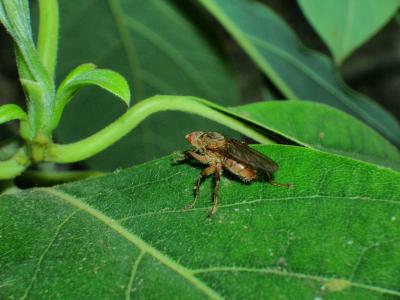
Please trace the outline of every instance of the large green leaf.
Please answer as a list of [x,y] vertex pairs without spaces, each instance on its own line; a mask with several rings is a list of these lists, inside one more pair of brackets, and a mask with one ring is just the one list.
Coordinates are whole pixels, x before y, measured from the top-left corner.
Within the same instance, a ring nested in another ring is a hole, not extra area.
[[275,180],[294,184],[292,189],[280,188],[261,182],[246,184],[223,177],[221,186],[219,211],[210,222],[205,219],[211,195],[210,179],[204,184],[198,207],[185,213],[180,210],[193,199],[192,187],[200,169],[188,165],[171,166],[169,157],[106,176],[53,188],[36,189],[12,193],[0,197],[0,298],[40,298],[63,299],[96,298],[193,299],[225,297],[229,299],[316,299],[387,299],[400,295],[400,196],[399,173],[357,161],[300,147],[280,146],[262,146],[256,148],[277,161],[281,165]]
[[271,102],[262,102],[229,108],[252,121],[252,122],[301,145],[315,149],[347,156],[400,170],[400,152],[377,132],[355,118],[349,115],[331,107],[313,102],[301,101],[275,101]]
[[281,18],[265,5],[254,1],[240,0],[201,0],[200,2],[211,12],[232,35],[243,48],[286,97],[291,99],[310,100],[325,103],[348,112],[362,120],[383,134],[396,144],[400,144],[400,127],[398,122],[387,112],[371,100],[350,90],[337,75],[333,65],[328,59],[320,54],[310,51],[300,44],[294,33]]
[[387,0],[383,1],[367,0],[360,1],[348,0],[326,0],[322,1],[316,0],[298,0],[300,6],[308,20],[327,45],[334,56],[337,63],[339,63],[370,38],[395,14],[399,6],[398,0]]
[[[238,105],[238,95],[237,86],[217,52],[207,39],[186,18],[174,5],[172,1],[162,0],[121,0],[97,1],[85,0],[78,3],[71,1],[60,1],[60,41],[59,70],[58,74],[60,81],[74,68],[83,62],[93,62],[100,68],[112,69],[122,74],[129,82],[134,102],[158,94],[196,95],[226,105]],[[178,147],[183,146],[182,136],[193,129],[211,128],[204,120],[183,114],[170,113],[154,117],[108,150],[88,161],[91,166],[101,169],[112,169],[116,167],[129,166],[136,162],[144,161],[171,152]],[[84,101],[73,101],[66,107],[59,129],[56,133],[61,142],[71,142],[87,136],[106,126],[126,109],[122,104],[109,100],[112,96],[97,89],[86,89],[77,96]]]

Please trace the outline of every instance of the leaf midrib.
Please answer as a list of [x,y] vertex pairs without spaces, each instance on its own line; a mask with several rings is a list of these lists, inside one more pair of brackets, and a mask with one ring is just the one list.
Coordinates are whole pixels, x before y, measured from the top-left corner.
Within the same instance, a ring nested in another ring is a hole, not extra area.
[[347,3],[344,30],[342,42],[340,46],[342,53],[345,53],[347,49],[351,34],[351,30],[353,21],[354,14],[353,16],[354,5],[354,1],[350,0]]
[[62,201],[83,211],[100,221],[138,248],[144,253],[146,253],[152,256],[161,263],[177,273],[211,299],[223,299],[220,295],[197,278],[193,274],[190,270],[177,263],[167,256],[163,254],[136,235],[130,232],[114,220],[96,209],[88,205],[76,197],[56,189],[52,188],[42,188],[36,190],[45,193],[62,200]]

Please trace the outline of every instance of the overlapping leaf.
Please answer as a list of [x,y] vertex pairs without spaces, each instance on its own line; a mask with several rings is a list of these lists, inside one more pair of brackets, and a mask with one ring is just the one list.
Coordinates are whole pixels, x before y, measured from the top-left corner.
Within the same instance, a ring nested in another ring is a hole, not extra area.
[[327,58],[319,54],[310,51],[300,44],[292,30],[267,6],[255,1],[237,0],[200,0],[204,5],[221,23],[231,34],[261,69],[275,84],[284,95],[290,99],[311,100],[327,104],[348,112],[376,129],[396,144],[400,144],[400,127],[398,122],[387,112],[378,105],[369,99],[352,91],[338,78],[333,66]]
[[229,110],[236,112],[268,130],[287,138],[301,145],[324,151],[343,155],[393,168],[399,170],[400,168],[400,151],[374,130],[353,117],[334,108],[316,103],[303,101],[275,101],[273,102],[262,102],[242,106],[234,107]]
[[327,0],[323,1],[313,0],[298,0],[299,4],[308,20],[330,49],[338,63],[342,61],[356,49],[365,42],[379,30],[395,14],[399,7],[399,2],[396,0],[388,0],[379,2],[372,0],[357,1],[347,0]]

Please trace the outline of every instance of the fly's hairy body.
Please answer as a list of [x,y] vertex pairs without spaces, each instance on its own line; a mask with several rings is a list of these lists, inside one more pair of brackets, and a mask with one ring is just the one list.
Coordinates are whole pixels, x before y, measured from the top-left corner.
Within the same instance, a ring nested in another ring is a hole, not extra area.
[[210,132],[206,133],[201,131],[196,131],[187,135],[186,138],[193,148],[184,152],[183,160],[192,158],[208,166],[201,171],[195,187],[195,200],[188,206],[184,210],[194,207],[200,192],[200,186],[204,178],[210,175],[214,174],[215,182],[213,197],[213,205],[208,214],[209,219],[217,211],[218,205],[218,193],[220,185],[220,181],[223,171],[226,170],[239,178],[245,182],[251,182],[262,175],[266,175],[270,184],[280,186],[290,187],[290,184],[280,184],[272,181],[272,174],[278,170],[278,166],[276,162],[256,151],[248,147],[246,143],[225,137],[221,134],[216,132]]

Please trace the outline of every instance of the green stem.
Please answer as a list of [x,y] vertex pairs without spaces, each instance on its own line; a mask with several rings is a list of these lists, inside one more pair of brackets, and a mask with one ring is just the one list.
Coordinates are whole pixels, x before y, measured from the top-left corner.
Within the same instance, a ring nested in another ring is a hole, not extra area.
[[151,114],[161,111],[171,110],[187,112],[196,114],[222,124],[247,136],[261,143],[269,144],[273,142],[242,121],[230,116],[228,112],[224,113],[225,109],[214,104],[207,105],[207,101],[195,97],[185,96],[163,96],[159,95],[147,99],[136,104],[115,121],[95,134],[77,142],[63,145],[52,145],[45,160],[53,162],[64,163],[76,162],[90,157],[105,149],[127,134],[143,120]]
[[0,161],[0,180],[9,179],[14,178],[22,173],[29,165],[29,160],[24,149],[20,149],[11,159],[4,161]]
[[39,29],[37,45],[39,55],[42,62],[49,74],[50,78],[54,78],[54,76],[57,59],[58,44],[59,26],[58,0],[39,0],[39,10],[40,14]]

